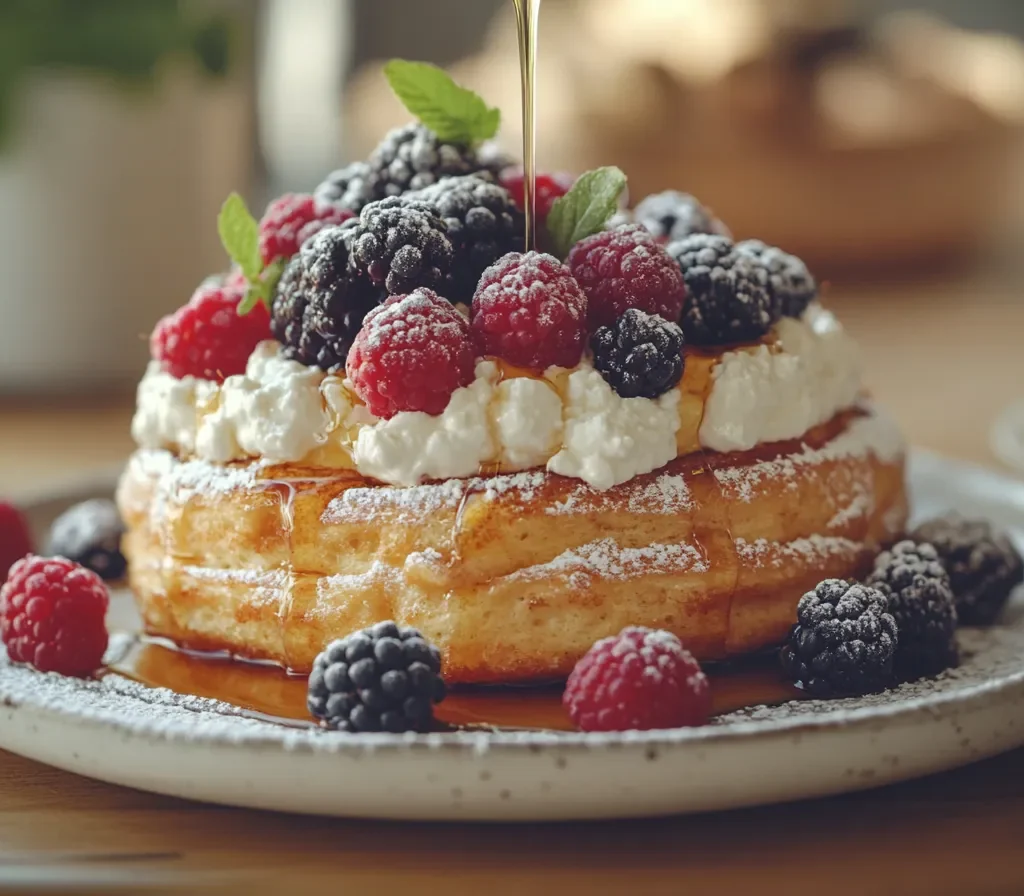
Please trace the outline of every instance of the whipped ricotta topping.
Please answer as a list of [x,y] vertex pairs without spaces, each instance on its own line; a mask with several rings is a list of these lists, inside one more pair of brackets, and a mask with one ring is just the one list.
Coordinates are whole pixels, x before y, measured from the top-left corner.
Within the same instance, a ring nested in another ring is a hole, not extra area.
[[489,410],[498,377],[498,368],[492,361],[482,361],[477,364],[473,383],[454,392],[444,413],[434,416],[421,412],[402,412],[389,419],[360,428],[353,447],[353,458],[359,472],[388,483],[411,486],[425,479],[445,479],[475,474],[485,462],[497,454],[489,423]]
[[676,433],[681,424],[678,407],[681,397],[679,389],[671,390],[655,400],[643,398],[622,398],[611,388],[598,371],[588,366],[582,366],[569,376],[563,447],[546,465],[549,470],[562,475],[581,479],[596,488],[603,490],[660,467],[676,456]]
[[785,318],[775,328],[778,352],[762,345],[753,350],[745,349],[725,353],[712,372],[713,386],[705,406],[699,436],[702,446],[721,452],[747,450],[759,444],[797,438],[855,403],[861,390],[861,362],[857,345],[831,313],[814,304],[801,320]]
[[507,471],[544,468],[603,490],[663,466],[677,455],[680,442],[720,451],[745,450],[765,442],[796,438],[858,401],[861,385],[858,349],[832,315],[814,305],[801,320],[785,319],[776,326],[774,344],[727,351],[711,370],[712,383],[699,427],[681,434],[683,384],[656,399],[619,397],[586,358],[572,371],[553,368],[540,376],[506,376],[493,360],[478,361],[473,382],[455,392],[442,415],[406,412],[379,421],[362,405],[345,379],[282,358],[279,344],[268,340],[256,348],[243,375],[229,377],[222,385],[192,378],[176,379],[151,363],[138,389],[138,405],[131,431],[142,448],[173,450],[219,464],[258,456],[268,461],[352,466],[364,475],[395,485],[411,486],[427,480],[469,477],[495,463]]
[[189,377],[179,380],[162,371],[158,363],[152,361],[139,387],[136,413],[132,425],[133,437],[144,448],[175,448],[217,463],[258,455],[272,462],[298,462],[325,440],[333,424],[320,391],[327,378],[322,371],[282,358],[277,342],[267,341],[259,345],[250,357],[245,374],[228,377],[222,385]]

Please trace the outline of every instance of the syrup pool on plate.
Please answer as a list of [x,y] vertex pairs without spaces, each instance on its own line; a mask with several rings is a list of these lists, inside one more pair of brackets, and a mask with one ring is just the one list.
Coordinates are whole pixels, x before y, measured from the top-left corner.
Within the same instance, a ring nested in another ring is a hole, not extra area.
[[[160,641],[138,638],[107,669],[152,687],[165,688],[173,692],[214,699],[236,706],[259,718],[286,725],[314,724],[306,708],[306,677],[288,673],[276,665],[235,660],[221,654],[204,654],[182,650]],[[561,705],[561,685],[530,687],[456,687],[434,712],[440,727],[568,731],[574,730]],[[783,679],[773,655],[708,668],[715,715],[751,706],[780,704],[800,697],[803,693]]]

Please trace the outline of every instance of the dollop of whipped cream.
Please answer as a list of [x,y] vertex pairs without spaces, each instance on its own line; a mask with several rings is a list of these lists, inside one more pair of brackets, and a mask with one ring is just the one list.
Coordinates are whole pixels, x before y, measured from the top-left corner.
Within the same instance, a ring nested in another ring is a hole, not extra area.
[[747,450],[759,444],[797,438],[855,403],[861,390],[862,372],[858,347],[832,314],[815,304],[810,307],[802,319],[783,318],[776,326],[778,352],[764,345],[725,353],[712,372],[713,386],[705,406],[699,436],[701,445],[720,452]]
[[543,467],[603,490],[665,465],[675,457],[681,444],[721,451],[745,450],[761,443],[796,438],[858,401],[861,385],[859,354],[854,343],[831,314],[814,305],[801,320],[785,319],[775,327],[775,343],[726,352],[711,370],[712,383],[700,423],[682,434],[682,395],[688,380],[656,399],[619,397],[587,359],[571,371],[554,368],[539,376],[506,376],[493,360],[478,361],[473,382],[455,391],[442,415],[406,412],[379,421],[361,404],[343,378],[284,359],[276,342],[264,342],[253,352],[244,375],[229,377],[223,384],[170,377],[153,361],[140,385],[132,433],[142,448],[167,448],[217,463],[256,457],[278,462],[352,466],[362,474],[390,484],[412,486],[424,480],[473,476],[492,464],[509,471]]
[[598,489],[606,489],[664,465],[676,456],[676,434],[681,424],[679,408],[681,393],[676,387],[655,400],[643,398],[622,398],[611,388],[598,371],[588,366],[582,366],[569,376],[563,447],[547,464],[548,470],[562,475],[581,479]]
[[179,380],[162,371],[158,362],[151,362],[139,387],[132,432],[137,444],[147,448],[176,448],[219,464],[253,455],[275,462],[298,462],[325,440],[333,424],[320,393],[326,377],[323,371],[281,357],[276,341],[261,342],[249,359],[246,374],[228,377],[222,385],[189,377]]

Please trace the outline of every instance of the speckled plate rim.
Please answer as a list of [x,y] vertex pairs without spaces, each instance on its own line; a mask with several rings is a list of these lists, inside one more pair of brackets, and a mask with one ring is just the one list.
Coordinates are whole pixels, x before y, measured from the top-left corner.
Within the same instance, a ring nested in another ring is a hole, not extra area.
[[[883,703],[876,697],[829,701],[806,701],[796,704],[804,711],[775,719],[742,720],[743,713],[730,714],[702,728],[604,733],[514,731],[483,731],[399,735],[369,734],[356,737],[315,728],[290,728],[246,718],[248,730],[239,732],[230,742],[254,748],[312,752],[449,750],[468,752],[547,747],[581,751],[619,746],[660,747],[709,746],[751,737],[786,736],[835,728],[849,729],[893,719],[908,720],[960,709],[971,710],[1024,697],[1024,654],[1017,671],[983,682],[957,687],[953,676],[948,690],[931,691],[915,698],[913,684],[890,691]],[[919,516],[941,509],[933,499],[936,492],[942,493],[947,504],[998,518],[999,522],[1024,529],[1024,482],[1000,475],[982,467],[948,459],[923,451],[914,451],[910,465],[912,501],[927,508]],[[21,697],[8,679],[17,671],[5,663],[0,669],[0,706],[71,720],[77,724],[110,728],[123,735],[212,745],[225,742],[224,735],[189,725],[187,716],[178,720],[126,720],[121,713],[97,711],[96,707],[62,707],[36,704],[30,695]],[[242,722],[238,709],[209,700],[204,711]],[[74,491],[75,495],[101,491],[111,483],[110,476]],[[60,497],[52,493],[39,500],[56,501]]]

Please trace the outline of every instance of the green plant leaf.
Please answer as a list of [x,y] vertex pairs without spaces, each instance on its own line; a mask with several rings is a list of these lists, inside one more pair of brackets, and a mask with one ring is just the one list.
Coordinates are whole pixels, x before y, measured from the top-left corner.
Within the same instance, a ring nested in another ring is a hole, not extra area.
[[627,176],[617,167],[609,166],[592,170],[580,176],[567,194],[555,201],[547,218],[547,229],[559,257],[564,259],[576,243],[601,230],[618,209],[619,199],[627,183]]
[[237,307],[237,313],[243,316],[252,311],[258,303],[263,303],[270,310],[274,293],[281,276],[290,259],[278,258],[263,270],[256,280],[251,280],[245,295]]
[[444,142],[471,145],[494,137],[500,126],[500,110],[490,106],[476,93],[460,86],[443,70],[431,64],[395,59],[385,64],[384,73],[392,89],[408,110]]
[[232,193],[224,203],[218,217],[218,232],[222,243],[228,255],[240,268],[250,283],[259,279],[262,269],[262,262],[259,250],[259,225],[248,209],[242,197],[237,193]]

